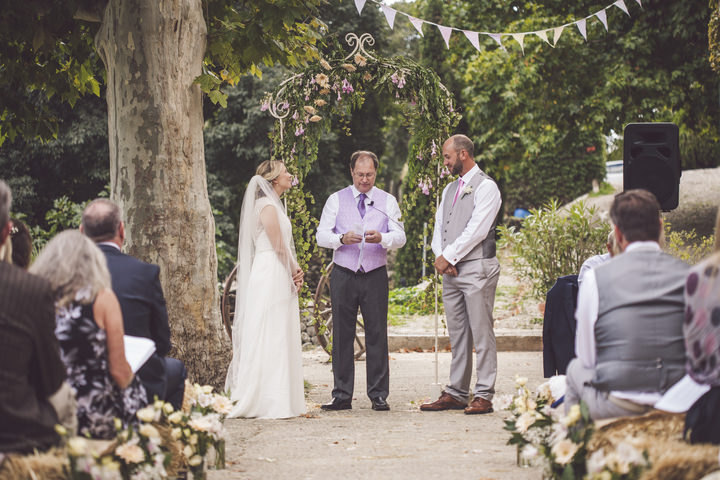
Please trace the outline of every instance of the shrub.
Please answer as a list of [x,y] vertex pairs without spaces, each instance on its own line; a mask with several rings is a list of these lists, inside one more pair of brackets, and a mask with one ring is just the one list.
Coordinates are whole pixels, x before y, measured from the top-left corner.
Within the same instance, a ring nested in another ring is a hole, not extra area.
[[675,257],[692,265],[696,264],[712,253],[714,246],[714,239],[712,235],[706,236],[699,236],[694,229],[688,230],[674,230],[670,222],[664,222],[664,233],[665,237],[664,246],[664,250]]
[[560,210],[558,200],[551,200],[543,208],[530,210],[531,215],[524,220],[521,228],[499,226],[501,247],[508,247],[520,277],[527,280],[532,284],[533,294],[543,297],[560,276],[578,273],[583,262],[588,258],[604,251],[610,224],[598,218],[595,207],[587,208],[583,202],[574,203],[568,209]]

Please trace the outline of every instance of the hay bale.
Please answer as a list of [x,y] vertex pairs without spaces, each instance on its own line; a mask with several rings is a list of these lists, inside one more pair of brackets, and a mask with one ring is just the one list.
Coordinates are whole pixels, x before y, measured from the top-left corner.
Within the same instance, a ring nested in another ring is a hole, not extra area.
[[647,414],[636,417],[624,417],[604,423],[595,431],[588,447],[591,453],[602,448],[606,452],[612,451],[621,442],[630,442],[634,447],[648,452],[651,468],[643,473],[641,480],[695,480],[718,469],[718,446],[710,445],[691,445],[682,439],[685,418],[685,414],[675,414],[654,410]]
[[0,466],[0,477],[4,480],[24,480],[31,479],[54,480],[66,480],[66,471],[69,467],[68,457],[64,449],[57,448],[53,448],[44,452],[37,452],[25,455],[17,454],[7,454],[4,460]]

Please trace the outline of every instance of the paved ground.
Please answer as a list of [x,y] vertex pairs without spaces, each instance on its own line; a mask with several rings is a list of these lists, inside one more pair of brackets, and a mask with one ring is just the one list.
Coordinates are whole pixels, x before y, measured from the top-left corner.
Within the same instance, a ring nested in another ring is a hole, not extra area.
[[[365,393],[364,361],[356,362],[356,395],[351,411],[323,412],[318,405],[329,400],[332,386],[332,375],[327,355],[318,349],[303,354],[305,379],[313,385],[307,399],[308,413],[305,417],[285,420],[260,420],[232,419],[226,421],[228,470],[210,472],[209,479],[315,479],[334,478],[346,480],[371,478],[424,479],[451,477],[467,479],[540,479],[540,472],[536,469],[518,468],[515,463],[515,448],[507,445],[508,433],[503,430],[504,412],[470,416],[461,411],[443,412],[419,412],[419,404],[429,399],[435,372],[433,353],[391,353],[391,379],[390,412],[373,412]],[[529,377],[529,386],[534,387],[542,382],[542,352],[500,352],[499,356],[497,394],[512,393],[515,374]],[[450,353],[440,352],[439,357],[440,381],[446,380],[449,369]]]

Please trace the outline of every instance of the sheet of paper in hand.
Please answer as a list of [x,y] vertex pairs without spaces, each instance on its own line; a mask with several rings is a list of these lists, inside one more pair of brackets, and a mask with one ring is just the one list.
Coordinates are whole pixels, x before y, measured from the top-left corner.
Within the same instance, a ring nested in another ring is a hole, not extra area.
[[688,411],[696,401],[710,389],[710,385],[705,385],[699,384],[693,380],[687,373],[682,379],[669,389],[666,392],[663,396],[654,406],[657,409],[674,413],[682,413]]
[[126,358],[132,369],[133,373],[135,373],[139,370],[155,351],[156,347],[154,342],[148,338],[124,335],[125,354]]

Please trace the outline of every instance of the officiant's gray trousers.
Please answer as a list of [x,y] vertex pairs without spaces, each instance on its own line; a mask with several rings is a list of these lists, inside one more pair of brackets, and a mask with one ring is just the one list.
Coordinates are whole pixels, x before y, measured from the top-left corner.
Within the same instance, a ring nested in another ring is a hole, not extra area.
[[497,370],[497,356],[492,314],[500,268],[497,258],[467,260],[457,264],[458,276],[443,275],[443,301],[452,353],[450,376],[450,382],[444,390],[456,399],[468,402],[473,362],[473,347],[476,354],[475,364],[477,376],[477,380],[473,390],[474,396],[491,401],[494,395]]
[[354,344],[358,307],[362,315],[365,335],[366,357],[367,394],[371,400],[380,397],[387,398],[389,391],[388,342],[387,337],[388,292],[388,279],[386,267],[381,267],[366,273],[352,271],[334,264],[330,281],[333,322],[333,339],[332,358],[334,381],[333,397],[342,400],[351,400],[354,388]]

